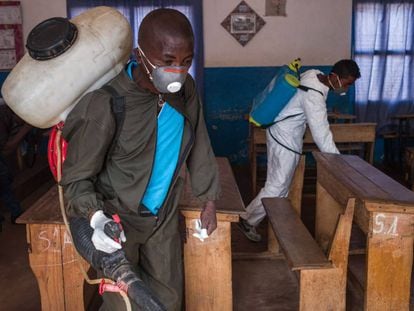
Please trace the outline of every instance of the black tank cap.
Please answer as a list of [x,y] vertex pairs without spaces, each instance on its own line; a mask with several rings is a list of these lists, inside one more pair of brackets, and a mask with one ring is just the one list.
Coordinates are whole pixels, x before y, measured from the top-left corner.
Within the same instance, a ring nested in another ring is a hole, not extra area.
[[28,36],[26,47],[28,50],[29,54],[32,58],[40,61],[55,58],[63,53],[72,46],[76,39],[78,31],[75,25],[66,18],[59,17],[55,17],[43,21],[32,29]]

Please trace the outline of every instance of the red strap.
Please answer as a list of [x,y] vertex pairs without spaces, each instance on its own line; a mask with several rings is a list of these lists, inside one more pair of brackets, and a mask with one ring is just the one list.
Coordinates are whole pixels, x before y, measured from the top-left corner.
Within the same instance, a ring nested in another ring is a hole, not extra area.
[[[60,123],[54,126],[53,127],[49,135],[48,147],[48,151],[47,153],[48,157],[48,161],[50,169],[56,181],[57,179],[57,160],[58,154],[56,142],[56,137],[58,133],[59,132],[63,129],[64,123],[65,122],[60,122]],[[61,137],[60,142],[61,153],[61,157],[62,165],[65,160],[67,152],[67,147],[68,145],[66,141]]]

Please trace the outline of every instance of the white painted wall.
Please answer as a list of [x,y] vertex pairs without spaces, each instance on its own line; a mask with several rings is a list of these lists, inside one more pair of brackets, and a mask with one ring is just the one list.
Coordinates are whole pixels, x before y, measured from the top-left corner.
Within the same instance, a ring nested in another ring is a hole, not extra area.
[[301,57],[303,65],[330,65],[340,59],[350,57],[351,43],[352,11],[352,0],[287,0],[287,17],[264,16],[265,8],[265,0],[246,0],[247,4],[259,15],[265,20],[266,24],[244,48],[221,26],[221,23],[232,10],[239,4],[241,0],[205,0],[203,4],[205,53],[205,67],[268,66],[281,66],[296,57]]
[[[287,0],[287,17],[264,17],[265,0],[245,0],[266,22],[265,27],[243,48],[220,24],[232,10],[239,4],[241,0],[204,0],[203,7],[204,21],[205,67],[271,66],[277,66],[282,65],[296,57],[301,57],[304,65],[331,65],[339,59],[350,57],[351,43],[352,0]],[[23,16],[23,31],[25,43],[28,34],[35,25],[44,19],[56,16],[66,16],[66,0],[21,0]]]

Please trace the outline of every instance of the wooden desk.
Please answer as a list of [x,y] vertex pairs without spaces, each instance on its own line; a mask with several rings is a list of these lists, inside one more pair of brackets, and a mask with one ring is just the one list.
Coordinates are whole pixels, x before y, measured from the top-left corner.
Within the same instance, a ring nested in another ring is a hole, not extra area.
[[[201,204],[191,193],[190,185],[186,183],[185,190],[180,204],[186,222],[187,241],[184,246],[185,279],[186,285],[186,310],[232,310],[232,280],[230,223],[239,221],[239,215],[245,212],[244,205],[242,200],[228,160],[224,158],[217,158],[219,168],[222,193],[221,198],[216,202],[218,226],[215,232],[203,242],[192,236],[194,229],[194,219],[199,219]],[[85,310],[88,302],[83,300],[84,282],[78,265],[74,248],[67,234],[60,212],[56,187],[53,187],[19,218],[17,222],[26,224],[27,238],[29,246],[29,259],[30,265],[38,281],[41,298],[42,310]],[[83,260],[84,267],[89,268],[88,264]]]
[[[78,257],[73,246],[70,238],[66,231],[62,216],[60,212],[57,187],[54,186],[46,193],[27,210],[23,215],[18,218],[17,222],[26,224],[26,229],[28,248],[30,266],[38,282],[40,293],[42,310],[60,311],[61,310],[85,310],[94,293],[90,293],[84,297],[83,293],[85,284],[81,271],[79,268]],[[90,266],[85,260],[81,259],[86,272]]]
[[398,159],[400,167],[401,169],[402,165],[403,161],[402,162],[404,152],[406,145],[406,141],[408,137],[412,136],[411,130],[410,121],[414,120],[414,114],[401,114],[393,116],[390,118],[398,121],[398,131],[397,135],[399,146],[399,150]]
[[241,214],[245,212],[245,208],[234,177],[230,164],[226,158],[217,158],[220,173],[221,193],[221,198],[216,202],[217,214],[217,229],[211,236],[202,242],[191,235],[194,230],[194,220],[199,218],[202,205],[191,193],[191,187],[187,182],[181,202],[181,210],[186,219],[187,240],[184,246],[185,282],[186,309],[202,311],[205,310],[232,310],[232,287],[231,222],[238,222]]
[[355,121],[356,117],[355,115],[345,113],[335,112],[328,112],[328,120],[332,123],[344,122],[345,123],[351,123]]
[[[374,149],[376,133],[376,123],[340,123],[336,124],[331,124],[330,127],[334,140],[337,145],[338,149],[342,152],[357,150],[361,150],[361,144],[365,145],[364,152],[364,157],[368,162],[373,163]],[[266,130],[250,124],[249,156],[251,165],[252,187],[252,192],[254,196],[257,192],[257,155],[266,152]],[[314,142],[309,128],[307,128],[304,137],[304,142],[303,151],[306,152],[318,150]]]
[[410,191],[357,156],[314,153],[317,165],[316,224],[315,236],[320,245],[327,245],[332,238],[338,214],[343,210],[350,197],[356,197],[356,203],[354,221],[365,232],[367,240],[365,265],[365,271],[361,284],[364,289],[364,310],[409,310],[410,292],[410,283],[413,255],[414,192]]

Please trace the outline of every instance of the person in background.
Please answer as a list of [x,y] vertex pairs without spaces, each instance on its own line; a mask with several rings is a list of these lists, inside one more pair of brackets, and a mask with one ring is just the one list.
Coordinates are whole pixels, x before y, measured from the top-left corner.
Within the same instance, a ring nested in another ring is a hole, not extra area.
[[329,90],[344,96],[347,90],[360,76],[359,66],[352,60],[344,59],[336,62],[327,76],[320,71],[314,69],[304,72],[301,76],[300,84],[312,88],[306,92],[298,90],[281,112],[275,119],[275,124],[268,128],[266,132],[267,154],[267,175],[265,185],[259,193],[247,207],[247,213],[237,225],[249,240],[256,242],[261,241],[261,237],[256,228],[266,215],[261,199],[265,197],[287,197],[292,179],[302,151],[303,139],[307,124],[310,129],[314,141],[321,152],[332,153],[339,153],[332,137],[327,117],[326,99]]
[[[13,175],[9,164],[6,160],[14,153],[15,153],[21,142],[33,127],[26,123],[13,112],[6,104],[2,103],[0,106],[0,201],[10,210],[11,216],[11,223],[15,224],[17,217],[21,215],[22,209],[19,202],[13,193],[12,188]],[[4,216],[0,213],[0,223],[4,221]]]
[[[67,212],[70,217],[83,217],[88,219],[93,230],[92,241],[97,250],[110,254],[122,249],[146,285],[153,291],[168,310],[181,310],[183,294],[183,259],[179,229],[178,206],[184,182],[179,173],[186,163],[190,175],[193,192],[204,204],[200,217],[202,226],[210,235],[217,227],[215,202],[219,194],[218,168],[210,143],[204,120],[203,109],[192,77],[187,73],[194,56],[194,35],[188,19],[181,12],[171,9],[158,9],[149,13],[140,24],[136,54],[138,62],[131,61],[122,72],[109,83],[125,101],[125,115],[120,133],[114,148],[110,148],[116,130],[116,126],[110,103],[112,95],[101,89],[85,95],[67,117],[62,135],[68,143],[67,155],[64,163],[61,184],[68,202]],[[119,295],[106,292],[103,296],[104,304],[101,310],[123,310],[124,303]],[[114,222],[110,217],[118,213],[122,226],[122,231],[118,240],[113,238],[114,232],[105,231],[106,225]]]

